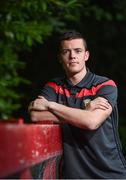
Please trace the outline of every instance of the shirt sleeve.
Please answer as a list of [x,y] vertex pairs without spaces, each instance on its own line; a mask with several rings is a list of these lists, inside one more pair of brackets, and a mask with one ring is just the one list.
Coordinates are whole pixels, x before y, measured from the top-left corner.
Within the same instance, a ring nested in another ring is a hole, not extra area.
[[117,103],[118,92],[117,87],[116,85],[112,86],[113,85],[104,85],[106,86],[102,86],[97,92],[96,97],[100,97],[98,96],[106,98],[111,105],[113,109],[114,107]]
[[56,102],[57,100],[57,95],[54,89],[47,84],[49,83],[46,83],[44,87],[43,87],[41,91],[40,89],[40,94],[38,95],[45,97],[48,101],[52,101]]

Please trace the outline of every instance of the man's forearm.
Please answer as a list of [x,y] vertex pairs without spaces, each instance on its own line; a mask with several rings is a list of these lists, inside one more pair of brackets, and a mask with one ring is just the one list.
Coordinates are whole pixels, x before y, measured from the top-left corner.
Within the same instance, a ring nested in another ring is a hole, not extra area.
[[54,123],[60,123],[59,119],[56,117],[58,116],[56,116],[52,113],[48,111],[38,111],[32,110],[30,113],[30,120],[33,122],[37,122],[48,121],[52,121]]
[[109,116],[112,111],[112,108],[110,104],[103,99],[100,103],[98,98],[90,102],[90,106],[86,109],[84,110],[76,108],[72,108],[58,103],[49,101],[45,99],[45,98],[41,96],[32,103],[31,106],[30,111],[33,110],[39,111],[41,112],[47,110],[51,112],[55,115],[62,121],[62,120],[68,123],[81,128],[93,130],[99,127],[104,120]]
[[50,102],[49,105],[49,111],[53,112],[55,114],[60,118],[58,119],[62,119],[66,122],[76,126],[80,128],[93,130],[96,129],[101,123],[103,119],[103,121],[105,120],[107,115],[101,115],[101,111],[104,111],[102,110],[91,111],[85,110],[74,108],[68,107],[61,104],[59,104],[55,102]]

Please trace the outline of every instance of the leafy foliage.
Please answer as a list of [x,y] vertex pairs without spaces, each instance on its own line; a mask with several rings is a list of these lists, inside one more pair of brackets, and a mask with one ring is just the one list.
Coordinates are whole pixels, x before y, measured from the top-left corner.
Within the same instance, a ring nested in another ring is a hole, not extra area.
[[45,38],[50,35],[54,29],[58,31],[64,27],[65,27],[65,23],[59,20],[63,16],[67,13],[67,17],[69,20],[70,11],[76,8],[77,4],[78,4],[76,0],[67,1],[53,0],[28,0],[30,1],[22,0],[18,1],[14,0],[1,0],[0,5],[0,54],[1,52],[0,60],[0,118],[5,119],[10,118],[14,110],[18,109],[20,106],[20,99],[22,96],[18,88],[22,83],[28,83],[28,81],[18,75],[19,68],[24,68],[25,63],[20,58],[20,54],[25,50],[30,50],[32,46],[36,43],[42,43]]

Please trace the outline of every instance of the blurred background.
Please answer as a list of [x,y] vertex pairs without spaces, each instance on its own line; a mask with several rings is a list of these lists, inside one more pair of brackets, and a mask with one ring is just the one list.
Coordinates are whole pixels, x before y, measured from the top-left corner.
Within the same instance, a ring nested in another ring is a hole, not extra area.
[[126,96],[125,92],[126,88],[126,49],[125,51],[126,43],[126,0],[47,0],[19,0],[21,1],[13,0],[1,0],[0,3],[0,119],[3,120],[22,117],[27,122],[29,122],[27,111],[28,103],[35,98],[46,81],[50,79],[63,74],[63,70],[58,62],[56,52],[56,46],[57,36],[63,31],[69,29],[75,29],[84,34],[87,40],[90,53],[90,57],[88,64],[89,69],[97,74],[107,76],[115,81],[118,87],[119,127],[120,135],[124,148],[124,153],[126,154],[126,109],[125,111]]

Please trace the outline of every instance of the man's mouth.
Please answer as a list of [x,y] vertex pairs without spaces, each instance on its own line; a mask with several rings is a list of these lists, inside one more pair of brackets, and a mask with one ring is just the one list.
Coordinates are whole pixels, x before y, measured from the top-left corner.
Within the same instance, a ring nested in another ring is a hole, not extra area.
[[78,64],[78,62],[71,62],[68,64]]

